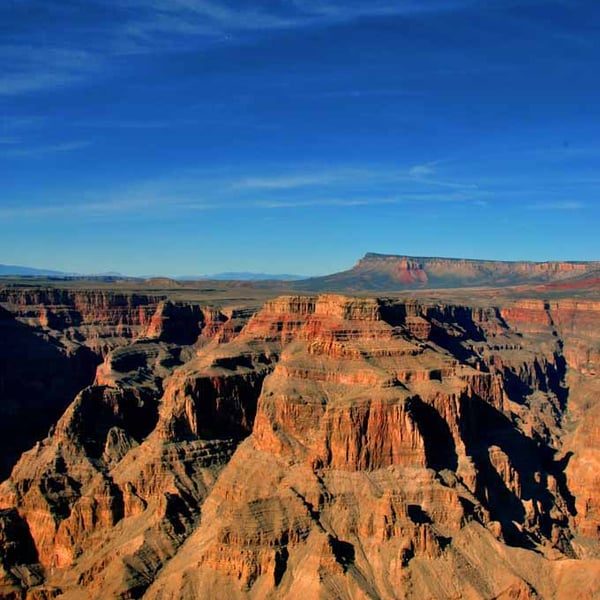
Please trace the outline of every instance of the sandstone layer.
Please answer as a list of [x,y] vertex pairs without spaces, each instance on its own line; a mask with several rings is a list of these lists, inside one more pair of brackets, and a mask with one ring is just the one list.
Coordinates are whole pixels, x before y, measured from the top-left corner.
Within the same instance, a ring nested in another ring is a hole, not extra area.
[[[130,338],[102,351],[93,382],[78,393],[46,437],[24,454],[0,488],[0,596],[8,598],[261,598],[407,599],[412,598],[596,598],[600,593],[600,440],[597,373],[600,366],[600,302],[528,299],[519,301],[464,303],[323,295],[285,296],[268,302],[254,314],[158,300],[137,322]],[[15,298],[5,312],[23,327],[48,329],[37,321],[26,325]]]

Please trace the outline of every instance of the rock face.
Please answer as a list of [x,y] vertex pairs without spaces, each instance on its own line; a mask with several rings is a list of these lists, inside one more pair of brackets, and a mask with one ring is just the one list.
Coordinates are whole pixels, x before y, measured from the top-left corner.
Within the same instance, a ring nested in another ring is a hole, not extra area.
[[596,598],[600,593],[600,468],[600,435],[596,401],[600,348],[600,302],[534,300],[476,305],[321,295],[282,297],[268,302],[254,315],[159,301],[134,340],[107,351],[92,383],[78,394],[49,434],[22,457],[0,489],[0,596],[19,598],[337,598],[342,599],[475,598]]
[[3,479],[20,454],[45,435],[49,428],[59,417],[77,392],[93,381],[96,367],[109,351],[132,342],[147,325],[159,302],[159,298],[104,292],[8,287],[0,290],[0,475]]
[[425,287],[436,288],[495,286],[560,282],[573,279],[575,287],[580,278],[594,274],[596,278],[587,280],[583,285],[588,286],[592,280],[597,284],[600,262],[507,262],[463,259],[412,257],[368,253],[350,270],[330,275],[293,282],[294,289],[317,291],[335,291],[339,292],[369,290],[391,291]]
[[143,366],[131,363],[141,356],[137,346],[132,352],[128,347],[135,341],[146,338],[173,344],[188,345],[219,335],[226,337],[240,325],[238,315],[223,315],[217,309],[170,302],[165,297],[100,290],[82,290],[0,287],[0,479],[5,478],[21,453],[45,436],[49,428],[61,415],[77,392],[94,381],[97,366],[105,361],[118,363],[115,371],[129,371]]

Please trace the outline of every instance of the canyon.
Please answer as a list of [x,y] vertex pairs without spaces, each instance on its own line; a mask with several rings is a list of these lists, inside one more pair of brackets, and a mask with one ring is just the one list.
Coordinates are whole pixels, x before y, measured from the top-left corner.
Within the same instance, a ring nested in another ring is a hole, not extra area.
[[[390,288],[390,268],[401,289],[452,281],[455,288],[373,294],[363,278],[356,294],[347,291],[358,282],[326,281],[340,293],[299,291],[300,282],[210,288],[165,281],[130,283],[11,282],[0,286],[0,393],[2,476],[0,487],[0,598],[27,600],[102,598],[361,599],[592,599],[600,596],[600,297],[595,262],[500,268],[463,261],[449,269],[440,263],[367,255],[358,270],[368,272],[374,287]],[[487,268],[489,286],[482,289],[463,288],[465,277],[478,286]],[[499,288],[498,276],[513,286]]]

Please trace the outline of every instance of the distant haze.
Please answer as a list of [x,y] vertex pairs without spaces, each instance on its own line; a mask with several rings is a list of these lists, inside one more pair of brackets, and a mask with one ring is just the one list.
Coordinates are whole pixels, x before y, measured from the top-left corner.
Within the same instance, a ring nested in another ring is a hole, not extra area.
[[[127,277],[132,277],[115,271],[111,271],[100,273],[68,273],[63,271],[42,269],[26,266],[8,265],[0,264],[0,276],[37,276],[60,277],[80,276]],[[218,280],[271,280],[288,281],[302,279],[303,277],[298,275],[243,272],[225,272],[216,274],[200,275],[177,276],[176,279],[183,280],[213,279]],[[163,276],[163,274],[146,277]]]

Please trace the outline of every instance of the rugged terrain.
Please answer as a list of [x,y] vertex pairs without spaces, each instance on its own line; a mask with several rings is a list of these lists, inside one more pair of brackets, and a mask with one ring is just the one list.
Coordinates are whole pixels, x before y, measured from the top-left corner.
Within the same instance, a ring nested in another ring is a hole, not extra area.
[[0,598],[55,598],[383,598],[597,598],[600,594],[600,408],[598,404],[600,357],[600,294],[577,276],[573,284],[541,279],[539,287],[381,297],[294,295],[251,299],[252,288],[236,289],[237,298],[210,298],[166,290],[127,291],[9,286],[0,291],[0,391],[6,476],[0,488]]

